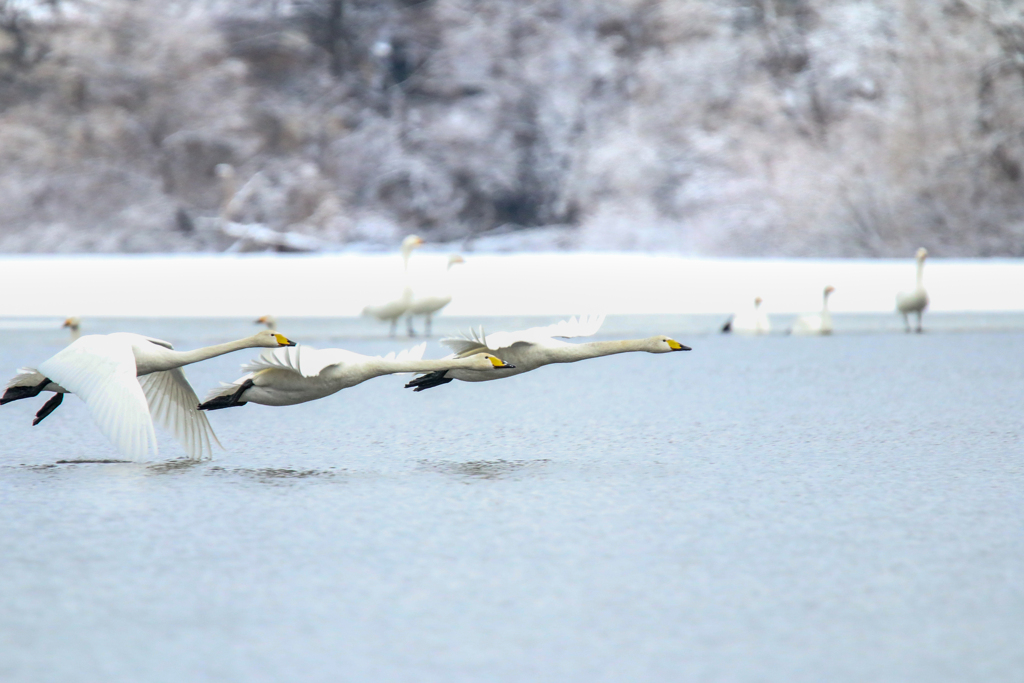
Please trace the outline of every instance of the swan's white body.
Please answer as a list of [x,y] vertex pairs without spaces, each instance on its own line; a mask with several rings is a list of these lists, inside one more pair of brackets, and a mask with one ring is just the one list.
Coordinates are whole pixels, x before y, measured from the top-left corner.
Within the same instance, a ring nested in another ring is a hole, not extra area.
[[566,342],[561,339],[595,335],[603,323],[605,315],[573,317],[550,326],[533,328],[516,332],[504,332],[485,335],[482,330],[463,337],[442,339],[441,343],[455,352],[448,358],[461,358],[472,354],[484,352],[492,353],[515,366],[490,372],[456,369],[419,378],[405,385],[420,390],[456,379],[469,382],[478,382],[514,376],[552,363],[568,363],[620,353],[639,351],[662,353],[689,349],[676,341],[661,336],[644,339],[594,342],[575,344]]
[[395,336],[398,321],[408,310],[414,299],[412,290],[408,280],[408,267],[409,259],[413,250],[423,245],[423,240],[416,235],[409,235],[403,241],[400,249],[403,260],[403,271],[404,283],[401,295],[395,299],[379,305],[366,306],[363,311],[363,315],[369,316],[381,321],[390,322],[389,336]]
[[198,399],[181,369],[185,365],[246,348],[277,346],[291,343],[281,335],[270,332],[263,332],[245,339],[186,352],[175,351],[170,343],[136,334],[84,335],[35,369],[23,367],[5,388],[36,387],[49,380],[40,391],[60,393],[73,393],[84,401],[100,429],[124,456],[133,460],[145,460],[150,453],[156,458],[158,450],[152,418],[156,417],[181,443],[192,459],[199,459],[212,453],[211,443],[218,441],[205,416],[197,410]]
[[[489,354],[476,354],[470,358],[446,361],[421,359],[427,344],[423,343],[410,349],[383,357],[363,355],[342,349],[316,349],[305,345],[265,352],[252,362],[243,366],[247,374],[235,381],[213,390],[207,395],[201,409],[217,409],[251,402],[271,406],[288,406],[319,399],[379,376],[402,373],[427,372],[461,366],[483,372],[495,372],[507,364]],[[230,403],[215,400],[234,396]]]
[[916,255],[917,268],[916,273],[916,288],[909,292],[899,292],[896,297],[896,306],[899,313],[903,316],[906,332],[911,332],[911,326],[909,320],[909,313],[915,313],[917,317],[917,332],[922,332],[922,316],[929,303],[929,297],[923,285],[923,273],[924,263],[928,253],[926,249],[918,248]]
[[455,254],[448,256],[447,264],[444,272],[440,274],[439,282],[431,293],[425,283],[418,283],[416,292],[406,312],[408,319],[408,329],[410,336],[414,336],[415,332],[412,326],[412,317],[420,315],[425,316],[425,334],[430,336],[432,325],[432,316],[440,311],[450,303],[452,299],[450,279],[450,272],[453,265],[460,264],[465,262],[462,256]]
[[762,299],[758,296],[754,301],[753,309],[737,312],[723,328],[722,332],[730,332],[738,334],[747,334],[756,335],[769,334],[771,330],[771,325],[767,314],[762,307]]
[[828,298],[835,289],[830,286],[826,286],[823,292],[823,300],[822,309],[820,314],[811,314],[800,316],[794,323],[790,331],[791,334],[798,335],[828,335],[832,333],[833,329],[831,314],[828,308]]

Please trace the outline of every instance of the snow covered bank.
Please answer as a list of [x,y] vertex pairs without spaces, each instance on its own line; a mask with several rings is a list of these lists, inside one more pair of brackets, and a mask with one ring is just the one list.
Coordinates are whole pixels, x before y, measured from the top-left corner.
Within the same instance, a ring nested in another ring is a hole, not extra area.
[[[664,255],[662,254],[472,254],[451,272],[453,300],[445,312],[450,315],[557,315],[600,310],[612,314],[675,314],[726,313],[748,306],[755,296],[762,296],[769,311],[781,313],[817,310],[822,289],[827,283],[837,288],[829,304],[835,312],[884,312],[893,310],[895,292],[913,287],[914,267],[911,260],[795,260],[695,259]],[[394,254],[258,255],[62,256],[0,256],[6,294],[0,301],[0,316],[252,316],[270,313],[279,316],[355,316],[368,304],[385,301],[399,293],[404,283],[400,260]],[[1024,260],[953,260],[929,259],[924,280],[931,296],[932,312],[1024,311]],[[414,286],[443,271],[445,257],[435,252],[416,255],[409,282]]]

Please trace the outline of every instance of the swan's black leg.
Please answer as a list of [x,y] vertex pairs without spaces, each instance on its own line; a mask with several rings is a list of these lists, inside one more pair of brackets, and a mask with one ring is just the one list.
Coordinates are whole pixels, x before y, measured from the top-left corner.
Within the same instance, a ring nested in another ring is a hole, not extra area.
[[62,402],[64,394],[62,393],[57,393],[48,400],[36,414],[34,419],[31,425],[35,426],[52,413]]
[[42,392],[43,388],[52,382],[47,377],[40,384],[33,386],[14,386],[8,388],[0,399],[0,405],[2,405],[17,400],[35,397]]
[[454,378],[445,378],[446,370],[438,370],[421,376],[407,383],[404,388],[412,388],[417,392],[451,382]]
[[245,405],[247,403],[239,400],[244,392],[249,388],[254,386],[252,379],[247,379],[233,394],[216,397],[198,405],[198,409],[207,411]]
[[426,317],[425,328],[425,336],[430,338],[432,331],[432,314],[427,313]]
[[395,337],[396,335],[397,325],[398,319],[397,317],[391,320],[391,324],[389,332],[389,337]]
[[922,324],[922,319],[923,313],[919,311],[917,314],[917,326],[916,333],[923,333]]
[[417,335],[413,327],[413,316],[408,314],[407,318],[407,332],[409,337],[416,337]]

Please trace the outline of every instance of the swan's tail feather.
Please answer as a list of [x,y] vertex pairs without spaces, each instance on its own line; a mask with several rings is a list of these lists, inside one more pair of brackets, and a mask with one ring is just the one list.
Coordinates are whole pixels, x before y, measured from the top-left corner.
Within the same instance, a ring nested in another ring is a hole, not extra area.
[[438,370],[423,375],[407,383],[404,388],[413,388],[414,392],[418,392],[427,389],[442,385],[453,381],[453,378],[444,377],[448,370]]
[[6,384],[5,391],[0,400],[1,405],[17,400],[37,396],[50,381],[42,374],[35,369],[26,367],[19,369],[17,374]]

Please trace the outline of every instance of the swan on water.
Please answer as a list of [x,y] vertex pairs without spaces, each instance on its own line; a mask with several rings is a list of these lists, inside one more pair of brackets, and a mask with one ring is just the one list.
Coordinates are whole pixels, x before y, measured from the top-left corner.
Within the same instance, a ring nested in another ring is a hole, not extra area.
[[454,352],[449,358],[461,358],[481,352],[491,353],[511,363],[513,367],[489,372],[461,369],[439,370],[425,374],[404,385],[419,391],[450,382],[454,379],[471,382],[485,381],[513,376],[553,363],[568,363],[626,352],[666,353],[691,349],[668,337],[656,336],[644,339],[569,343],[561,339],[593,336],[604,322],[604,315],[574,317],[549,326],[532,328],[523,331],[486,334],[481,330],[462,337],[444,339],[440,342]]
[[254,321],[254,324],[261,324],[266,326],[268,330],[276,330],[277,324],[276,317],[269,315],[264,315]]
[[317,349],[304,345],[264,352],[252,362],[243,366],[244,376],[209,392],[199,410],[215,410],[244,405],[249,402],[271,406],[288,406],[319,399],[379,376],[402,373],[442,372],[457,368],[463,371],[487,374],[514,367],[492,354],[480,352],[456,359],[422,360],[426,346],[425,342],[409,349],[382,357],[364,355],[341,349]]
[[757,296],[754,300],[754,306],[752,310],[740,311],[732,316],[721,329],[721,333],[753,334],[757,335],[770,333],[771,327],[767,314],[762,307],[763,300]]
[[926,290],[923,285],[923,269],[928,253],[924,247],[917,249],[916,256],[916,286],[914,290],[909,292],[899,292],[896,297],[896,309],[903,317],[906,332],[911,332],[909,313],[915,313],[917,318],[916,332],[922,333],[922,316],[929,303],[929,298]]
[[153,418],[170,430],[193,460],[212,454],[211,442],[217,440],[205,416],[197,410],[198,398],[181,370],[183,366],[246,348],[294,346],[284,335],[264,331],[244,339],[189,351],[175,351],[170,343],[132,333],[119,333],[83,336],[36,368],[22,368],[7,385],[0,404],[33,397],[45,391],[55,393],[35,415],[34,426],[59,407],[65,393],[73,393],[83,400],[101,431],[127,459],[144,461],[151,452],[154,459],[158,454]]
[[413,293],[408,281],[408,269],[409,259],[413,250],[423,245],[424,241],[416,235],[409,235],[403,241],[400,248],[400,252],[403,260],[403,273],[404,283],[402,294],[394,300],[379,305],[365,306],[362,315],[373,317],[381,321],[387,321],[391,323],[389,332],[389,336],[395,336],[398,321],[405,313],[413,301]]
[[80,338],[81,334],[81,321],[79,317],[75,316],[71,316],[66,318],[62,326],[62,327],[70,329],[70,338],[72,342]]
[[[464,259],[460,254],[453,254],[448,257],[446,268],[442,274],[443,280],[435,292],[422,295],[417,291],[407,309],[407,323],[409,336],[416,336],[413,327],[413,317],[419,315],[425,316],[425,335],[430,337],[432,329],[432,316],[440,311],[451,302],[452,296],[449,274],[453,265],[466,263]],[[416,290],[429,289],[422,283],[418,283]]]
[[832,333],[833,329],[831,314],[828,308],[828,301],[829,297],[834,291],[833,286],[826,286],[823,291],[823,300],[822,309],[820,314],[809,314],[798,317],[791,328],[790,333],[796,335],[828,335]]

